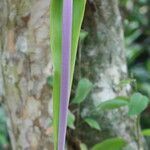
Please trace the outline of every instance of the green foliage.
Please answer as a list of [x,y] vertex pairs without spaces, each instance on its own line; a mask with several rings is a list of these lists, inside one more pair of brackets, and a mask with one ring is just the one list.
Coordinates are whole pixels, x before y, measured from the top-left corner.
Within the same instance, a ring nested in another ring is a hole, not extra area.
[[84,101],[86,97],[87,97],[93,86],[93,84],[87,79],[84,78],[80,80],[78,84],[75,97],[72,102],[75,104],[79,104]]
[[[50,42],[52,53],[53,62],[54,70],[53,89],[53,99],[54,127],[54,146],[56,150],[57,150],[58,136],[59,117],[60,101],[60,95],[61,73],[62,67],[61,69],[62,43],[62,14],[63,0],[53,0],[51,1],[50,14]],[[71,59],[71,76],[70,87],[71,89],[71,85],[73,77],[74,68],[76,55],[77,51],[77,47],[79,38],[80,31],[84,13],[86,0],[74,0],[73,3],[73,16],[72,35],[72,40]]]
[[106,101],[101,103],[97,108],[98,109],[102,111],[103,110],[107,110],[120,108],[120,107],[128,105],[128,100],[124,97],[116,97],[115,99],[109,100]]
[[[150,97],[150,91],[148,90],[150,85],[150,69],[149,46],[149,37],[150,33],[149,26],[149,0],[139,0],[135,1],[125,0],[120,0],[120,7],[122,8],[121,11],[123,11],[124,22],[125,40],[127,56],[129,72],[132,76],[132,77],[136,78],[137,82],[137,90],[145,94]],[[147,88],[144,87],[149,87]]]
[[124,80],[123,81],[122,79],[118,85],[119,87],[123,87],[129,84],[135,83],[137,81],[135,79],[129,78]]
[[84,121],[92,128],[97,130],[101,130],[100,126],[97,121],[92,118],[84,118]]
[[61,75],[61,56],[62,38],[62,7],[63,1],[61,0],[53,0],[51,1],[50,10],[50,44],[52,52],[53,63],[54,69],[53,87],[53,108],[54,126],[54,144],[55,150],[57,150],[58,136],[59,115],[60,97],[60,93]]
[[[136,79],[137,83],[136,90],[142,93],[150,98],[150,62],[149,51],[150,53],[149,44],[150,39],[149,20],[149,0],[138,0],[134,1],[128,0],[120,0],[120,5],[123,16],[124,22],[125,40],[126,48],[126,52],[128,63],[129,73],[132,77]],[[149,111],[145,111],[142,115],[141,117],[142,121],[141,120],[142,127],[146,128],[150,127],[149,115]]]
[[8,134],[6,126],[6,116],[3,108],[1,106],[0,109],[0,148],[2,148],[7,145],[9,144],[9,142],[7,138],[7,134]]
[[[91,90],[93,86],[93,85],[88,79],[84,78],[82,78],[79,82],[77,87],[75,96],[73,100],[72,101],[73,104],[81,104],[86,98]],[[68,123],[67,123],[69,128],[74,129],[75,129],[74,122],[75,122],[75,118],[74,114],[70,113],[72,112],[70,110],[68,113]],[[84,121],[90,125],[91,127],[96,129],[99,130],[100,128],[98,124],[94,119],[86,118]],[[93,126],[92,124],[93,122]]]
[[75,121],[75,117],[73,113],[69,110],[68,113],[68,117],[67,124],[69,128],[74,129],[75,129],[74,123]]
[[88,32],[81,30],[80,35],[80,40],[82,41],[87,37],[88,33]]
[[145,136],[150,136],[150,129],[144,129],[143,131],[142,129],[142,134]]
[[101,111],[106,110],[116,109],[124,106],[128,106],[129,110],[128,114],[131,116],[134,115],[140,115],[140,113],[146,109],[149,103],[149,101],[148,97],[145,96],[140,93],[134,93],[129,99],[125,97],[116,97],[115,99],[109,100],[106,101],[101,103],[101,104],[97,106],[97,109]]
[[47,84],[51,87],[53,87],[53,76],[49,76],[47,79]]
[[[150,97],[150,59],[147,57],[149,53],[149,41],[148,18],[148,0],[131,1],[129,0],[120,0],[121,6],[125,12],[124,18],[125,36],[125,40],[129,70],[131,77],[136,78],[137,82],[137,90],[145,94]],[[53,3],[53,0],[51,6],[56,5],[53,8],[54,12],[50,16],[54,17],[51,21],[51,29],[50,33],[52,38],[51,39],[51,48],[53,53],[54,67],[55,71],[54,72],[54,84],[53,99],[55,99],[54,104],[55,109],[54,116],[56,119],[59,113],[57,108],[59,108],[59,99],[60,95],[59,90],[60,84],[61,62],[61,23],[60,25],[61,15],[57,13],[62,11],[62,7],[60,7],[60,2],[62,5],[62,1],[56,0]],[[129,106],[129,115],[139,115],[144,110],[145,110],[148,105],[148,98],[139,93],[134,93],[130,98],[126,99],[120,98],[116,98],[102,103],[95,109],[102,110],[106,110],[117,109],[124,106]],[[81,41],[85,39],[88,33],[83,31],[82,30],[80,34],[81,20],[80,15],[83,15],[84,8],[85,4],[84,0],[82,1],[74,0],[73,29],[72,44],[71,67],[71,81],[72,83],[74,69],[75,59],[77,51],[76,52],[79,35]],[[79,83],[76,92],[75,97],[72,102],[75,104],[80,104],[85,100],[89,93],[92,88],[92,84],[84,83],[83,82]],[[74,130],[74,125],[75,117],[70,111],[68,117],[68,126]],[[136,81],[133,79],[127,79],[120,82],[119,86],[123,86],[127,84],[131,84]],[[54,132],[57,134],[58,119],[54,120]],[[48,84],[52,87],[52,81],[50,77],[48,80]],[[57,139],[57,135],[55,135],[55,140]],[[90,120],[91,119],[95,120],[91,116]],[[54,50],[57,49],[57,51]]]
[[150,84],[146,83],[142,84],[139,85],[140,90],[141,88],[143,92],[147,95],[148,95],[149,99],[150,97]]
[[128,114],[131,116],[132,115],[138,115],[143,111],[145,110],[148,105],[149,101],[149,99],[145,96],[144,96],[140,93],[134,93],[130,98],[129,106],[129,110]]
[[78,42],[80,34],[80,30],[81,28],[82,22],[84,15],[86,0],[73,0],[73,19],[72,34],[72,43],[71,58],[71,83],[72,85],[73,75],[75,64],[76,56],[77,52]]
[[125,148],[126,144],[126,141],[124,139],[120,138],[110,138],[112,139],[108,139],[100,143],[95,145],[92,149],[93,150],[122,150],[124,146]]
[[88,150],[86,145],[83,143],[81,143],[80,146],[81,150]]
[[5,135],[1,134],[0,135],[0,145],[2,145],[2,147],[3,147],[8,144],[8,140]]

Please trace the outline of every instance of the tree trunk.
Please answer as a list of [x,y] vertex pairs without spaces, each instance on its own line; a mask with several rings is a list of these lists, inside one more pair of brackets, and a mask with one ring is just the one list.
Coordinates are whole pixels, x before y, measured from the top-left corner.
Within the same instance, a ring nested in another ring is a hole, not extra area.
[[[81,45],[81,50],[79,56],[81,56],[78,61],[78,65],[76,66],[77,74],[80,72],[82,77],[86,77],[91,80],[94,84],[94,88],[90,96],[86,101],[83,106],[81,110],[81,116],[84,117],[93,115],[91,111],[93,109],[100,103],[113,98],[117,96],[127,96],[131,91],[130,85],[127,85],[121,88],[117,87],[121,80],[127,79],[127,67],[125,55],[124,42],[124,38],[123,31],[122,22],[118,7],[118,0],[89,0],[87,4],[85,17],[83,27],[84,30],[88,32],[88,35],[84,41]],[[122,109],[115,110],[113,111],[105,112],[101,115],[98,111],[99,117],[98,115],[97,119],[102,129],[101,133],[89,128],[85,128],[85,124],[81,126],[79,134],[81,141],[85,142],[89,147],[105,139],[118,136],[123,138],[128,141],[128,145],[127,150],[131,149],[134,150],[144,150],[143,137],[138,135],[138,130],[136,127],[136,118],[131,118],[127,116],[127,108]],[[81,76],[77,75],[74,77]],[[79,69],[79,65],[81,68]]]
[[50,126],[52,121],[52,107],[51,90],[47,83],[47,77],[52,75],[52,68],[51,57],[49,47],[49,0],[38,0],[34,1],[26,0],[0,0],[0,6],[2,11],[1,16],[1,40],[1,63],[3,79],[5,93],[3,97],[8,116],[9,116],[8,126],[13,150],[46,150],[53,149],[52,138],[52,130]]

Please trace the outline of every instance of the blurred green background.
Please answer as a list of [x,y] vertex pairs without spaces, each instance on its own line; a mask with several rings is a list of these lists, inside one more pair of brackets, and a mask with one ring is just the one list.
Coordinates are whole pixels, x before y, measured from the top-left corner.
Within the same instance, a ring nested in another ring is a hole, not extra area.
[[[150,98],[150,45],[149,47],[150,41],[150,1],[148,0],[120,0],[120,6],[123,19],[124,26],[125,42],[127,60],[128,64],[129,74],[130,77],[136,79],[136,84],[135,90],[137,90],[142,93],[146,95]],[[149,107],[142,113],[141,120],[141,125],[143,129],[145,129],[150,128],[150,107]],[[150,148],[150,138],[146,137],[149,146]]]
[[[129,76],[132,78],[136,79],[137,86],[135,90],[137,90],[142,93],[146,95],[150,98],[150,45],[149,47],[150,41],[150,27],[149,29],[150,23],[150,1],[148,0],[120,0],[120,8],[123,17],[124,25],[126,54],[127,58],[129,72]],[[142,115],[141,123],[142,127],[143,128],[150,128],[150,121],[149,117],[150,113],[150,108],[148,108]]]

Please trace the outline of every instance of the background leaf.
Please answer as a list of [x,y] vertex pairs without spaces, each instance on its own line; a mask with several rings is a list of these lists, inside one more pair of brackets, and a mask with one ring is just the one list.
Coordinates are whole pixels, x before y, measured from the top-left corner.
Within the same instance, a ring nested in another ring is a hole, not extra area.
[[92,128],[97,129],[95,130],[100,130],[101,129],[100,126],[97,121],[92,118],[84,118],[84,121]]
[[120,108],[120,107],[128,105],[128,102],[126,98],[122,97],[117,97],[114,99],[103,102],[99,105],[96,107],[100,110],[107,110]]
[[69,128],[74,129],[75,129],[74,123],[75,121],[75,117],[73,113],[69,110],[68,113],[68,117],[67,124]]
[[6,123],[7,119],[7,117],[5,113],[5,111],[0,105],[0,149],[2,149],[7,145],[9,144],[8,137],[8,132]]
[[129,106],[129,112],[127,113],[131,116],[132,115],[138,115],[143,111],[145,110],[148,105],[149,101],[149,99],[145,96],[141,95],[143,94],[138,93],[134,93],[131,97],[130,100],[128,108]]
[[144,129],[143,131],[142,129],[142,134],[145,136],[150,136],[150,129]]
[[47,84],[51,87],[53,87],[53,76],[49,76],[47,79]]
[[80,80],[77,87],[75,98],[73,99],[73,103],[78,104],[79,104],[84,101],[85,97],[86,98],[93,86],[93,84],[87,79],[84,78]]
[[123,81],[122,79],[118,85],[119,87],[123,87],[129,84],[134,83],[137,81],[134,79],[129,78],[124,80]]
[[88,150],[86,145],[83,143],[81,143],[80,146],[81,150]]
[[0,134],[0,144],[3,145],[7,145],[8,144],[8,140],[5,136]]
[[89,33],[83,30],[81,30],[80,35],[80,41],[83,41],[87,36],[88,34]]
[[92,149],[93,150],[122,150],[122,148],[126,145],[126,141],[124,139],[120,138],[111,138],[113,139],[109,139],[104,141],[100,143],[95,145]]

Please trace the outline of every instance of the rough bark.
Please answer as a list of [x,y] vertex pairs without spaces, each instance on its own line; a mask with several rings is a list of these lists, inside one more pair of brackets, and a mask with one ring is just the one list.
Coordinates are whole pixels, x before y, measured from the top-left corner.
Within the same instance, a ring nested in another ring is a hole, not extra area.
[[[122,79],[123,80],[127,79],[127,67],[125,55],[124,42],[124,37],[123,33],[122,22],[118,7],[118,0],[89,0],[86,9],[86,13],[83,26],[84,30],[88,32],[88,35],[84,42],[82,46],[81,53],[82,58],[80,58],[81,72],[81,76],[89,78],[94,84],[94,88],[90,96],[82,108],[81,112],[82,117],[93,115],[90,110],[102,102],[113,98],[117,96],[125,96],[129,94],[131,90],[130,85],[128,85],[122,88],[118,88],[117,84],[118,85]],[[143,141],[143,137],[137,134],[137,130],[135,126],[136,122],[136,118],[131,118],[127,116],[127,108],[122,109],[106,112],[104,114],[100,114],[97,118],[102,128],[102,132],[92,131],[87,126],[87,130],[85,127],[85,124],[81,127],[79,136],[80,134],[81,141],[83,141],[90,146],[107,138],[119,136],[122,137],[128,141],[128,147],[125,149],[140,150],[144,150]],[[79,70],[77,65],[76,69]],[[77,70],[77,75],[79,73]]]
[[36,0],[32,1],[28,0],[0,0],[0,6],[2,10],[1,17],[1,52],[1,64],[5,94],[3,94],[3,98],[9,119],[8,122],[8,126],[13,150],[39,150],[43,149],[44,150],[53,149],[52,141],[50,141],[52,135],[50,125],[52,121],[52,105],[51,94],[51,90],[47,84],[47,77],[52,74],[52,66],[49,45],[49,0]]

